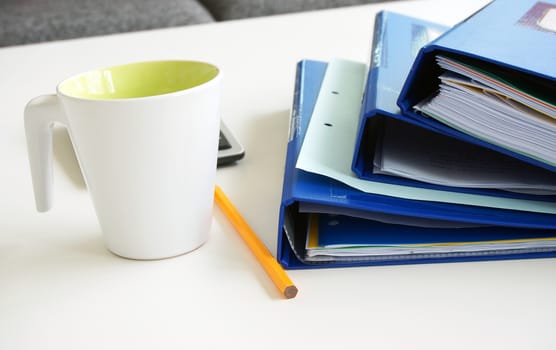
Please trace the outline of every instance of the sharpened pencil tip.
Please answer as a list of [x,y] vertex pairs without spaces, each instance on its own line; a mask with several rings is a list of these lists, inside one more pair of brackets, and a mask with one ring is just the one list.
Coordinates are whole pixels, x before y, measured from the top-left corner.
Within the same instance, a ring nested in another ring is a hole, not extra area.
[[298,291],[297,287],[292,285],[287,287],[286,287],[284,291],[284,296],[288,299],[294,298],[297,295]]

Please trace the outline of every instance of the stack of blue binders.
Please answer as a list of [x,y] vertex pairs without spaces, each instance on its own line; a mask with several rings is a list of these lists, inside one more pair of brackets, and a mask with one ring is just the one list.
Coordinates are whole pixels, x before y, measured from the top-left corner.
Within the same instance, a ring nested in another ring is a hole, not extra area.
[[[523,80],[531,81],[549,91],[556,91],[556,35],[550,24],[544,25],[531,17],[539,18],[556,8],[553,0],[541,3],[531,0],[515,3],[508,0],[496,0],[451,29],[422,20],[384,11],[376,16],[370,66],[365,84],[353,153],[345,156],[352,160],[351,172],[361,180],[442,194],[461,194],[475,199],[474,205],[431,199],[422,200],[408,196],[360,190],[332,177],[298,168],[296,164],[330,63],[305,59],[298,64],[279,218],[277,259],[286,268],[292,269],[449,262],[556,257],[556,195],[520,193],[488,188],[469,188],[427,183],[408,178],[375,173],[373,164],[377,143],[386,125],[435,134],[440,138],[454,139],[472,148],[481,148],[519,161],[523,168],[538,167],[556,178],[555,165],[466,132],[416,111],[414,106],[436,92],[442,70],[436,63],[437,55],[446,55],[486,70],[492,68]],[[517,207],[493,206],[481,203],[481,198],[519,203]]]

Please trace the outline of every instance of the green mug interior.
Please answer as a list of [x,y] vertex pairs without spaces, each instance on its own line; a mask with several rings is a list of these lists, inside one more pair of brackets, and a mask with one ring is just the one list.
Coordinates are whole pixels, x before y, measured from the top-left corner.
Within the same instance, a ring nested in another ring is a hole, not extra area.
[[219,68],[207,63],[192,61],[153,61],[149,62],[134,63],[95,70],[79,74],[62,82],[58,88],[62,94],[73,97],[91,99],[125,99],[146,97],[167,94],[189,89],[203,84],[215,78],[219,73]]

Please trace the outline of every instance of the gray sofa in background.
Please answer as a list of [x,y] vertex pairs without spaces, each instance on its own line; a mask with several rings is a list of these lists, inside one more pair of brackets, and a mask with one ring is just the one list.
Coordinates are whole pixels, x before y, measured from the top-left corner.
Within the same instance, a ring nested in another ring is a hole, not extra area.
[[385,0],[86,0],[0,0],[0,47],[50,41],[111,34],[125,32],[198,24],[237,19],[313,10],[370,3]]

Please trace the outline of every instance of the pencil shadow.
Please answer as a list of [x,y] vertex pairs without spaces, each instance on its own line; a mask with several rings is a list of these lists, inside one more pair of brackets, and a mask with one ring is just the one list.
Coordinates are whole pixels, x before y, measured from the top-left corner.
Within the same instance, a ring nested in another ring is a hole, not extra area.
[[214,264],[214,269],[220,271],[223,269],[230,270],[230,273],[240,273],[237,271],[248,271],[248,274],[256,281],[253,288],[257,287],[264,291],[270,297],[276,299],[282,299],[282,296],[267,273],[264,268],[236,231],[234,227],[226,216],[216,204],[213,212],[214,218],[213,229],[216,223],[219,228],[212,231],[221,233],[222,235],[216,239],[223,240],[223,244],[218,245],[218,250],[214,252],[219,257],[218,262]]

